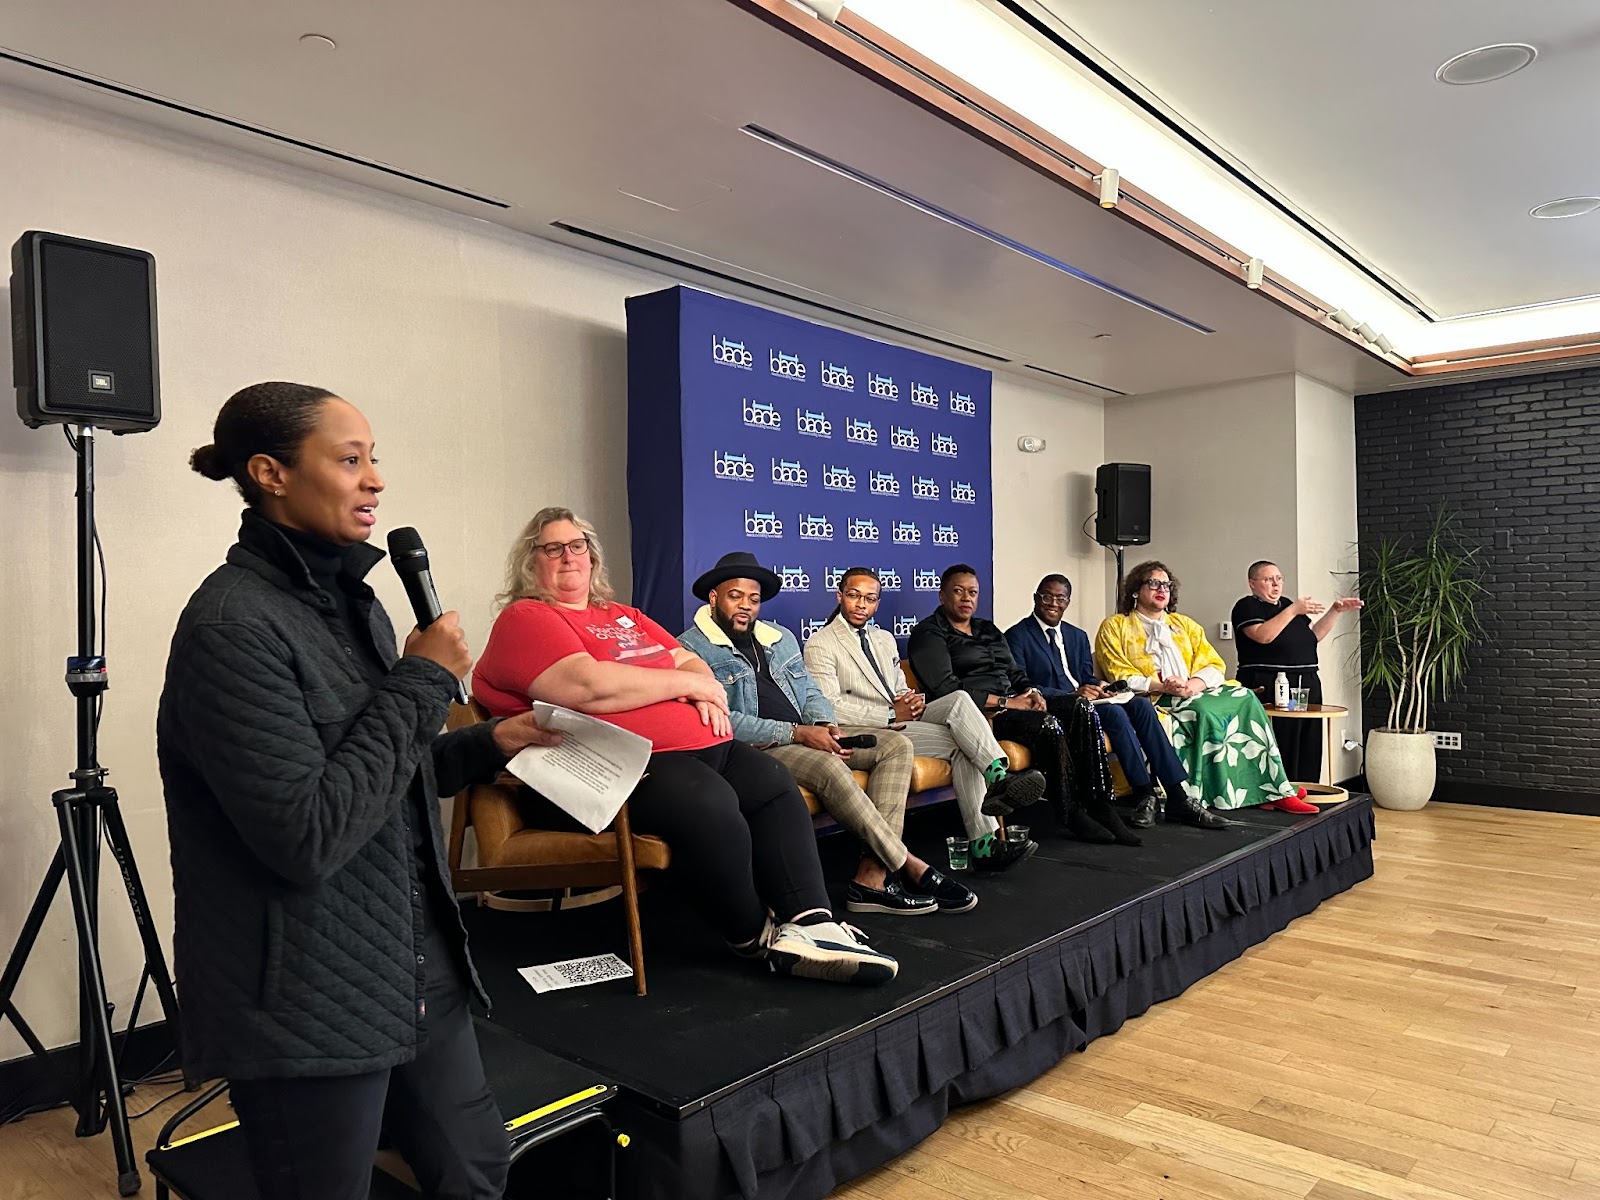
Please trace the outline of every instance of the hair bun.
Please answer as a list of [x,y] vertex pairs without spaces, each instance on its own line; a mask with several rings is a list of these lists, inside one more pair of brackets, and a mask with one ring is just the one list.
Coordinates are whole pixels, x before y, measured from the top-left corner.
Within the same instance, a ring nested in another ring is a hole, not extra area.
[[230,477],[231,473],[224,461],[221,452],[215,444],[208,444],[194,450],[191,454],[190,461],[191,468],[206,478],[216,481],[221,481]]

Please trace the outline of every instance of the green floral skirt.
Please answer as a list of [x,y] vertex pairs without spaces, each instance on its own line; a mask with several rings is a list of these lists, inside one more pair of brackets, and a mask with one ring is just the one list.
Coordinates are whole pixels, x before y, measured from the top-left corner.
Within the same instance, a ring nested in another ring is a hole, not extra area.
[[1172,743],[1188,774],[1187,791],[1205,804],[1221,809],[1238,809],[1297,794],[1297,788],[1288,781],[1282,759],[1261,702],[1252,691],[1232,682],[1189,698],[1163,697],[1162,706],[1170,716]]

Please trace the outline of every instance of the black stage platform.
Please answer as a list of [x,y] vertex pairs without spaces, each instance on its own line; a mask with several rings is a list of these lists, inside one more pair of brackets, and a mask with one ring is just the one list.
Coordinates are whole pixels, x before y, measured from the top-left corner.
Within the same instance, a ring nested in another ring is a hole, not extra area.
[[[475,956],[496,1005],[492,1018],[526,1039],[620,1085],[612,1119],[632,1140],[622,1159],[622,1195],[632,1197],[816,1197],[903,1151],[935,1130],[952,1107],[1012,1089],[1214,970],[1372,873],[1370,799],[1359,797],[1304,818],[1247,810],[1224,832],[1158,825],[1140,848],[1090,846],[1044,834],[1035,859],[1000,877],[975,876],[979,907],[964,915],[849,918],[900,960],[899,978],[879,989],[859,989],[777,977],[733,960],[718,940],[663,886],[643,899],[649,997],[637,998],[629,980],[539,995],[514,975],[517,967],[625,947],[621,916],[613,904],[552,916],[468,909]],[[910,844],[931,862],[954,813],[946,806],[910,818]],[[844,837],[821,844],[840,910],[855,850]]]

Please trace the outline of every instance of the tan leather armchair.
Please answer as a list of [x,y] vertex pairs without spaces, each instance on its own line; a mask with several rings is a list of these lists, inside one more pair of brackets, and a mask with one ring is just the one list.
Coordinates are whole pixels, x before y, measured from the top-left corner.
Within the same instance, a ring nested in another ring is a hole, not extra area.
[[[623,805],[610,829],[598,834],[537,829],[524,825],[516,794],[526,785],[504,773],[494,783],[472,785],[455,797],[449,834],[448,863],[453,885],[458,892],[494,893],[499,891],[621,887],[637,995],[647,994],[638,903],[638,872],[665,869],[672,859],[668,845],[656,836],[632,834],[627,803]],[[488,719],[488,713],[475,700],[468,706],[452,705],[447,725],[453,729]],[[470,825],[476,837],[477,866],[462,865],[466,831]]]

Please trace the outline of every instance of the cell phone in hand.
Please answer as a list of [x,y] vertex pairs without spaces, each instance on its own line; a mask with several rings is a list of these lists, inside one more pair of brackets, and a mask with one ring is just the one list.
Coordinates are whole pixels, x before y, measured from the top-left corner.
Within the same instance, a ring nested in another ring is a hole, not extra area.
[[872,748],[877,745],[877,737],[872,734],[858,734],[843,737],[836,739],[840,748],[850,750]]
[[1110,695],[1118,694],[1129,690],[1129,683],[1125,680],[1119,679],[1103,685],[1102,690],[1105,694]]

